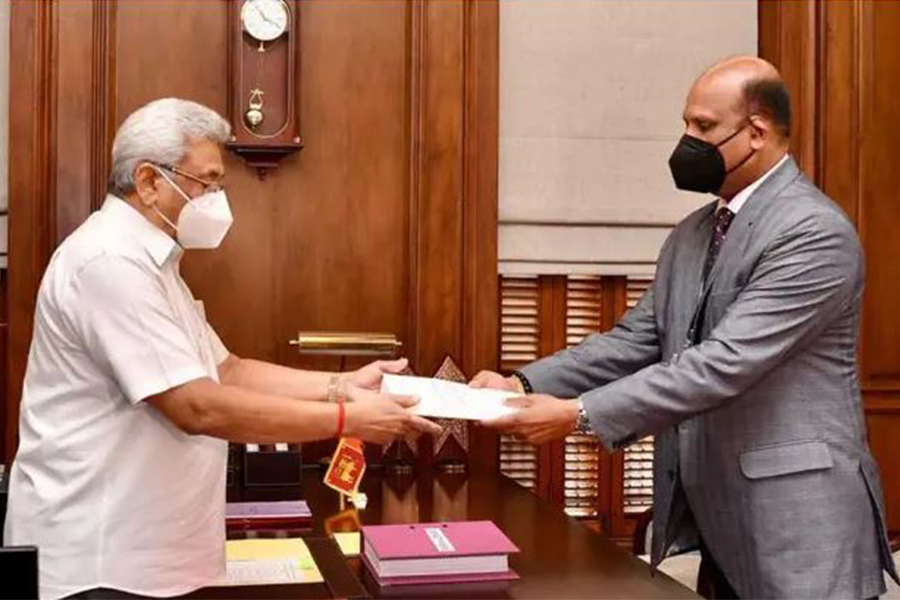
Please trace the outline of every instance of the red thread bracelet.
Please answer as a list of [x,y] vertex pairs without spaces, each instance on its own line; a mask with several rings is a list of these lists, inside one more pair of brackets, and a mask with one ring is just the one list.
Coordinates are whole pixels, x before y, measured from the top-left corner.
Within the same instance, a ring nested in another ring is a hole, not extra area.
[[338,417],[337,430],[335,436],[336,439],[340,439],[343,434],[345,424],[346,414],[345,403],[339,400],[338,405]]

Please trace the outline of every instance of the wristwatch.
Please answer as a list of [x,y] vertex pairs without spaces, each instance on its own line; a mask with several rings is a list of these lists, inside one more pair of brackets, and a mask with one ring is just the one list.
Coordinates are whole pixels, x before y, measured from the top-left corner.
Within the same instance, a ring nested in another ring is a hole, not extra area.
[[590,425],[589,416],[582,400],[580,398],[575,400],[578,404],[578,414],[576,422],[575,431],[581,434],[593,434]]

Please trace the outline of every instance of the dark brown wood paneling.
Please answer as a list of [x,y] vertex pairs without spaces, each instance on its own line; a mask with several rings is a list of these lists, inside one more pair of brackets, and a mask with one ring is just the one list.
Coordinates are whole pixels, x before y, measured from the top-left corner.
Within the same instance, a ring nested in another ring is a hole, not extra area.
[[415,172],[412,183],[411,198],[416,216],[412,237],[416,259],[410,282],[413,286],[410,294],[417,299],[411,317],[416,322],[414,350],[415,361],[423,372],[431,373],[438,368],[444,357],[437,348],[449,348],[454,356],[459,356],[461,349],[461,289],[463,259],[461,250],[463,209],[462,202],[463,183],[461,168],[463,153],[462,131],[464,107],[459,101],[463,96],[465,83],[463,75],[464,48],[462,44],[465,19],[459,3],[413,1],[412,5],[415,52],[413,56],[415,74],[412,80],[415,89],[413,114],[413,161]]
[[[409,10],[400,2],[300,3],[301,76],[300,121],[306,147],[271,174],[272,194],[260,197],[262,213],[275,215],[273,256],[275,274],[292,274],[272,279],[276,319],[270,349],[282,364],[306,365],[287,342],[300,330],[384,331],[407,343],[402,352],[409,352],[407,279],[410,259],[407,244],[410,224],[408,192],[409,111],[412,100],[408,87],[409,35]],[[332,358],[314,364],[336,370],[338,363]],[[334,100],[349,94],[353,96],[352,106]],[[277,227],[276,222],[294,223],[290,229]]]
[[13,455],[17,438],[18,406],[30,342],[36,296],[41,276],[55,244],[56,218],[55,212],[56,166],[55,128],[56,88],[53,72],[57,2],[14,2],[11,7],[10,40],[10,90],[16,90],[17,101],[10,103],[9,144],[9,286],[8,293],[10,326],[9,331],[5,453],[7,460]]
[[111,145],[114,133],[113,118],[114,71],[113,66],[115,51],[109,44],[115,33],[116,3],[87,0],[69,0],[56,3],[55,61],[53,68],[59,108],[56,112],[55,141],[56,155],[65,159],[56,161],[56,206],[55,243],[60,242],[80,224],[88,214],[102,203],[107,183]]
[[871,449],[878,460],[885,497],[885,503],[888,508],[887,517],[887,529],[895,534],[900,531],[900,511],[895,508],[900,506],[900,449],[900,395],[896,395],[892,400],[893,409],[870,411],[867,417]]
[[859,160],[860,88],[857,84],[859,77],[858,29],[856,25],[856,14],[860,6],[859,2],[826,2],[822,4],[824,34],[820,47],[819,60],[821,78],[820,111],[821,148],[818,154],[824,167],[820,172],[819,182],[823,190],[841,206],[854,222],[858,222],[859,186]]
[[[855,57],[858,61],[856,89],[859,103],[859,133],[854,137],[860,156],[854,174],[858,183],[857,224],[866,253],[867,284],[862,323],[861,354],[861,375],[865,391],[871,447],[881,469],[888,515],[888,529],[896,535],[900,530],[900,377],[900,316],[893,306],[900,295],[900,263],[897,259],[896,229],[900,219],[900,205],[897,201],[900,178],[896,157],[897,141],[900,137],[900,113],[897,102],[900,86],[896,77],[900,67],[900,2],[856,2],[853,14],[855,29],[859,36]],[[839,123],[837,114],[830,122]]]
[[781,71],[791,95],[793,115],[791,149],[804,173],[812,179],[816,179],[819,169],[816,152],[817,148],[818,125],[816,120],[818,99],[817,54],[820,3],[813,0],[760,0],[758,4],[759,55],[770,61]]
[[[482,369],[498,370],[499,364],[499,280],[497,276],[498,251],[497,244],[498,201],[499,25],[499,2],[464,2],[466,24],[464,73],[466,98],[463,128],[464,139],[463,258],[464,295],[463,299],[461,367],[470,377]],[[498,465],[498,437],[492,430],[476,428],[471,435],[470,457],[487,465]]]
[[[548,356],[566,347],[566,320],[567,312],[566,301],[567,297],[566,276],[540,276],[540,303],[539,307],[541,339],[540,350],[541,356]],[[563,506],[564,473],[562,466],[564,455],[563,441],[554,441],[538,446],[539,464],[539,473],[537,491],[538,495],[560,507]]]
[[900,205],[895,201],[900,184],[900,172],[896,167],[896,141],[900,135],[900,115],[896,100],[900,90],[896,75],[900,70],[900,2],[867,0],[829,2],[761,0],[759,4],[760,53],[779,67],[793,96],[796,127],[793,149],[805,171],[830,196],[838,202],[856,224],[866,253],[866,291],[861,327],[860,366],[871,448],[882,470],[890,531],[900,533],[900,454],[896,449],[900,420],[900,316],[893,307],[900,292],[900,263],[896,259],[896,226],[900,219]]
[[897,39],[900,34],[900,2],[865,2],[858,13],[860,37],[860,77],[858,85],[861,102],[860,134],[857,139],[860,153],[858,227],[866,251],[867,269],[867,289],[862,327],[863,337],[861,357],[863,385],[869,389],[900,391],[900,313],[890,306],[900,295],[900,262],[897,258],[896,232],[900,219],[900,204],[897,200],[897,193],[900,188],[900,171],[897,167],[897,141],[900,137],[900,112],[897,101],[900,89],[896,76],[900,71],[900,50]]

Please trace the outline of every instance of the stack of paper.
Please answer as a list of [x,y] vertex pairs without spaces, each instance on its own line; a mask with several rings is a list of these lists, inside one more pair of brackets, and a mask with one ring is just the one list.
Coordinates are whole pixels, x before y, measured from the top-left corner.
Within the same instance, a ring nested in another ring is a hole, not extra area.
[[360,553],[360,532],[357,531],[353,532],[336,532],[332,534],[332,536],[339,547],[343,555],[347,557],[357,557]]
[[382,393],[418,397],[420,401],[411,411],[415,414],[425,417],[485,421],[495,419],[512,413],[518,410],[505,404],[505,400],[522,395],[516,393],[490,389],[474,389],[465,384],[429,378],[384,374],[382,382]]
[[231,540],[226,543],[226,577],[216,585],[223,586],[237,586],[304,583],[320,583],[324,580],[308,548],[301,538],[287,538],[285,539],[259,539]]

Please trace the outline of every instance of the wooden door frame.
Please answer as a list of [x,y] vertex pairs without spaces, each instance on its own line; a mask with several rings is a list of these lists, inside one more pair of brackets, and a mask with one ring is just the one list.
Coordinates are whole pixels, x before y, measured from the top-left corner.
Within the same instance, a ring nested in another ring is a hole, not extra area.
[[52,252],[55,238],[55,149],[52,142],[55,130],[54,37],[55,2],[12,2],[10,20],[10,90],[16,90],[17,100],[10,103],[9,134],[9,251],[8,262],[9,338],[8,374],[5,413],[6,430],[4,456],[7,462],[12,458],[16,446],[18,423],[18,407],[31,338],[36,298],[41,276]]

